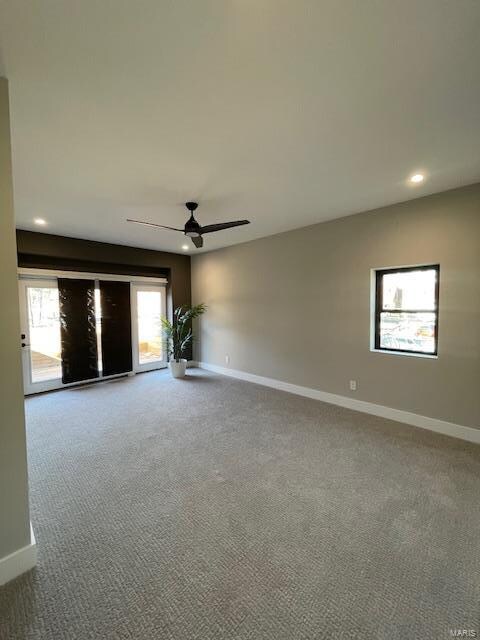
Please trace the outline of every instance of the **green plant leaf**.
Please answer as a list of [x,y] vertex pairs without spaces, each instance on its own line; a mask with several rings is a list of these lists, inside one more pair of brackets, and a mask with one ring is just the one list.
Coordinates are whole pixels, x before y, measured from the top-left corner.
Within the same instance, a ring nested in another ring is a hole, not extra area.
[[169,358],[180,359],[194,339],[191,327],[191,321],[206,312],[207,308],[204,302],[190,307],[183,305],[174,309],[172,321],[165,317],[161,318],[163,338]]

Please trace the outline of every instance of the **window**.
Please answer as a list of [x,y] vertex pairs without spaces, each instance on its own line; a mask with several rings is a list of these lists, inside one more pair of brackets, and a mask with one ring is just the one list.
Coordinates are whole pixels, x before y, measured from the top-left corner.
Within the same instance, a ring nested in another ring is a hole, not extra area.
[[375,349],[384,351],[430,355],[437,355],[438,329],[439,272],[439,265],[375,270]]

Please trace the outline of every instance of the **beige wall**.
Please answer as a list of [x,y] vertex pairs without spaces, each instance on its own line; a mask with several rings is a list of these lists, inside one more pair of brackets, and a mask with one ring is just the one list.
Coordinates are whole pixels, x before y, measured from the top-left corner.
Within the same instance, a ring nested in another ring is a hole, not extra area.
[[[443,193],[195,256],[192,263],[193,302],[206,302],[209,308],[200,323],[197,359],[210,363],[453,422],[480,429],[480,184]],[[439,357],[432,359],[370,352],[370,274],[372,268],[417,264],[440,263]],[[358,391],[349,391],[349,379],[358,380]],[[230,355],[230,365],[225,362],[225,354]]]
[[1,297],[0,344],[1,361],[0,376],[0,559],[16,550],[29,544],[30,540],[24,411],[24,405],[21,368],[19,312],[16,264],[16,249],[13,207],[8,96],[8,86],[5,78],[0,78],[0,283]]

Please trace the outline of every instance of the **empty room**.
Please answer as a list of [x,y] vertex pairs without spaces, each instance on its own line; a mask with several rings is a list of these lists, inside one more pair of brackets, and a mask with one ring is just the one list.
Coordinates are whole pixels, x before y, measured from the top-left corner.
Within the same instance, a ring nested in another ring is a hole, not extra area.
[[1,285],[0,454],[0,639],[5,640],[331,640],[435,640],[480,637],[480,4],[474,0],[311,0],[254,2],[247,0],[0,0],[0,281]]

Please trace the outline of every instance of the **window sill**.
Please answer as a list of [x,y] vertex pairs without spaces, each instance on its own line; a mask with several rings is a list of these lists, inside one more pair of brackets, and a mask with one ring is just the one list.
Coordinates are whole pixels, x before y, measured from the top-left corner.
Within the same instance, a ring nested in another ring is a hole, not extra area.
[[420,353],[416,353],[412,352],[412,353],[401,351],[378,349],[371,348],[370,351],[375,353],[379,353],[389,355],[397,355],[411,357],[415,357],[425,359],[430,359],[437,360],[439,355],[435,355],[424,353],[426,354]]

